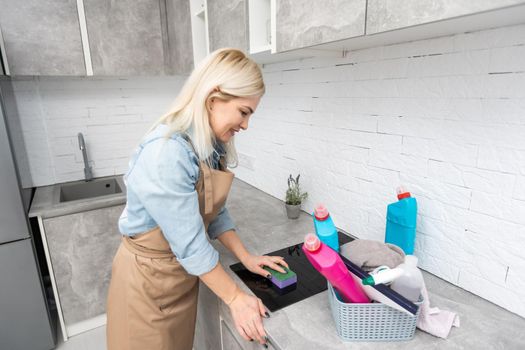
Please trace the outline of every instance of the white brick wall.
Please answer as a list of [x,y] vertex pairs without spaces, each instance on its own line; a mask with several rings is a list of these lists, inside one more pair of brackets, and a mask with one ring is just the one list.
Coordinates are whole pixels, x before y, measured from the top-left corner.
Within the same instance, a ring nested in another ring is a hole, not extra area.
[[[303,209],[311,211],[315,203],[322,202],[328,206],[337,225],[358,237],[383,240],[386,205],[395,199],[395,187],[405,184],[418,200],[419,208],[416,250],[422,268],[525,317],[525,135],[525,25],[520,25],[402,44],[352,51],[347,58],[315,58],[264,66],[267,93],[251,121],[249,131],[238,136],[238,148],[241,153],[241,166],[234,170],[239,178],[278,198],[283,198],[288,174],[301,173],[302,187],[311,194]],[[23,173],[24,188],[80,179],[84,176],[82,158],[75,135],[84,132],[95,176],[119,174],[125,171],[129,154],[152,122],[165,112],[181,87],[183,77],[85,79],[45,78],[16,79],[14,88],[29,171]]]
[[267,92],[251,122],[249,131],[238,136],[238,150],[251,159],[250,169],[241,165],[235,170],[238,177],[279,198],[283,198],[288,174],[301,173],[302,187],[311,194],[303,209],[310,212],[318,201],[326,204],[338,226],[359,237],[384,240],[386,205],[395,200],[395,188],[400,184],[407,186],[418,200],[419,206],[416,251],[422,268],[525,317],[525,25],[521,25],[408,43],[367,49],[351,52],[347,58],[317,58],[266,65],[264,69]]
[[24,145],[16,144],[21,140],[15,140],[15,148],[26,150],[28,160],[19,159],[19,164],[28,163],[29,171],[21,171],[23,187],[40,186],[82,179],[85,175],[82,154],[78,146],[77,134],[82,131],[87,147],[89,160],[95,177],[121,174],[126,171],[129,156],[141,137],[161,114],[167,111],[183,84],[184,77],[126,78],[73,78],[36,77],[32,78],[17,78],[12,82]]

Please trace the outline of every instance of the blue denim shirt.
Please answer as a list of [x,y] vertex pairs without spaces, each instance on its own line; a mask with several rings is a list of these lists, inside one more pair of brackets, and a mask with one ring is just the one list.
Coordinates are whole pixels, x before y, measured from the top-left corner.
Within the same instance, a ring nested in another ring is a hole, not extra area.
[[[122,234],[132,236],[159,226],[170,245],[172,251],[185,270],[191,275],[201,275],[212,270],[218,264],[218,253],[212,246],[206,237],[204,224],[199,209],[198,196],[195,187],[199,177],[199,160],[188,142],[179,134],[174,134],[169,139],[165,137],[169,127],[161,124],[146,136],[131,158],[125,180],[127,188],[127,204],[119,220],[119,229]],[[226,231],[234,229],[234,224],[226,208],[223,207],[208,229],[208,234],[213,240]],[[220,155],[223,151],[222,146],[212,155],[212,165],[217,169]]]

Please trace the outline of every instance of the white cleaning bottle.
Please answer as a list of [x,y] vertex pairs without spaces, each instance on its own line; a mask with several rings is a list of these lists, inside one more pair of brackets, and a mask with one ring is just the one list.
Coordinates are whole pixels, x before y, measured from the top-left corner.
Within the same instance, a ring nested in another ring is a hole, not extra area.
[[386,284],[390,283],[396,279],[403,275],[404,271],[398,267],[392,269],[387,266],[381,266],[369,274],[371,275],[361,280],[363,285],[369,285]]
[[420,271],[417,266],[418,258],[413,255],[406,255],[404,262],[397,267],[403,270],[403,274],[399,277],[394,280],[391,285],[391,289],[395,291],[403,296],[407,299],[413,302],[417,302],[419,299],[421,293],[421,289],[423,285],[423,277]]

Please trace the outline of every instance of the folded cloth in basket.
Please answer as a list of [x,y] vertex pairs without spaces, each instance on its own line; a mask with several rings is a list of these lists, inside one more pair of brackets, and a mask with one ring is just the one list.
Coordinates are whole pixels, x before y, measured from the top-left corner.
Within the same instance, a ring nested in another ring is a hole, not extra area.
[[428,292],[424,281],[421,292],[423,298],[423,302],[421,306],[420,314],[417,323],[417,328],[437,337],[443,338],[447,338],[452,327],[459,327],[460,323],[459,316],[453,312],[445,310],[441,310],[436,307],[430,307]]
[[[353,241],[345,244],[340,247],[340,253],[352,262],[368,272],[380,266],[385,265],[391,268],[395,268],[404,261],[405,254],[400,248],[394,245],[370,240],[357,239]],[[455,312],[440,309],[436,307],[430,307],[428,292],[424,283],[421,292],[423,299],[419,317],[417,323],[417,328],[430,334],[442,338],[447,338],[453,326],[458,327],[460,326],[459,316]]]
[[380,266],[384,265],[393,268],[404,262],[405,255],[402,249],[395,245],[372,240],[358,239],[345,244],[340,247],[340,254],[347,258],[353,263],[357,265],[367,272],[369,272]]

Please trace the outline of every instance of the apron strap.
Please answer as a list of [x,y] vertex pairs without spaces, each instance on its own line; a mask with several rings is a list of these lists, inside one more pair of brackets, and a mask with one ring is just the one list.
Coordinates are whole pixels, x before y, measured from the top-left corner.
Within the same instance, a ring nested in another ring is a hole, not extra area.
[[[201,160],[199,166],[202,173],[204,185],[204,214],[208,215],[212,213],[213,209],[213,191],[211,171],[209,167],[205,162]],[[189,144],[196,154],[196,151],[191,139],[185,132],[182,136]],[[221,156],[222,166],[224,163]]]
[[219,169],[222,171],[226,171],[227,167],[226,162],[226,160],[224,156],[221,156],[219,160]]
[[205,163],[201,161],[200,166],[202,173],[204,184],[204,197],[205,203],[204,202],[205,211],[204,209],[205,214],[210,214],[213,210],[213,193],[212,180],[211,171],[209,167]]

